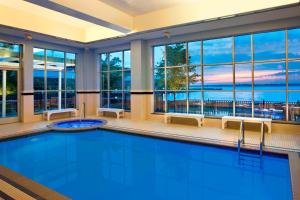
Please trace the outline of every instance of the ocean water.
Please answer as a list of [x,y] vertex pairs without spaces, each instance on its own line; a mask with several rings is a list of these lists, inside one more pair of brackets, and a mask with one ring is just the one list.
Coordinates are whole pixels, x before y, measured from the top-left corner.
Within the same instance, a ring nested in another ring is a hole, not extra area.
[[289,166],[288,158],[267,155],[263,156],[261,167],[257,158],[246,158],[244,163],[239,164],[237,150],[231,149],[178,142],[145,137],[104,130],[89,131],[72,133],[53,132],[0,142],[0,164],[10,168],[26,176],[75,200],[118,200],[122,199],[139,200],[233,200],[292,200]]
[[[283,85],[273,85],[271,86],[255,86],[254,99],[255,101],[278,102],[286,102],[286,91],[285,93],[286,87]],[[216,100],[233,101],[233,94],[232,90],[233,90],[232,86],[220,85],[212,85],[204,88],[211,91],[204,92],[204,100]],[[245,86],[237,86],[236,91],[237,101],[251,101],[252,97],[252,91],[251,87]],[[300,85],[292,85],[294,86],[289,86],[289,90],[295,92],[288,92],[289,98],[289,102],[293,103],[300,102]],[[184,100],[187,98],[186,91],[182,92],[178,91],[176,94],[176,100]],[[196,91],[190,91],[189,96],[190,99],[200,99],[201,97],[200,92]],[[174,95],[170,92],[166,99],[170,100],[174,99]],[[200,90],[200,87],[190,87],[190,90]],[[295,91],[298,90],[298,92]]]

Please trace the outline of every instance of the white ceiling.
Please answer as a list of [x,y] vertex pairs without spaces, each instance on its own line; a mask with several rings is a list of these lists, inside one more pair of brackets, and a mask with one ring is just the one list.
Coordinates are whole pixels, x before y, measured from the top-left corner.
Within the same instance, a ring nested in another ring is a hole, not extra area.
[[124,12],[133,16],[140,15],[154,11],[170,7],[176,6],[181,4],[185,4],[193,2],[200,2],[204,0],[98,0],[100,1],[118,9]]

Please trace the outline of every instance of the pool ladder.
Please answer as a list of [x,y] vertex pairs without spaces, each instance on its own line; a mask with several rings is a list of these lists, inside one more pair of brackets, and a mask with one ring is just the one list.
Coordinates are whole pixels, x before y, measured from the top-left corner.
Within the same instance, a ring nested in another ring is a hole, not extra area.
[[245,134],[244,121],[242,120],[240,124],[240,132],[237,144],[238,154],[238,161],[240,165],[241,163],[241,161],[246,159],[243,159],[246,157],[259,158],[259,166],[262,167],[262,166],[263,148],[265,144],[265,137],[264,122],[261,123],[261,131],[259,147],[259,154],[258,156],[250,154],[242,153],[241,152],[241,147],[244,143],[245,145]]

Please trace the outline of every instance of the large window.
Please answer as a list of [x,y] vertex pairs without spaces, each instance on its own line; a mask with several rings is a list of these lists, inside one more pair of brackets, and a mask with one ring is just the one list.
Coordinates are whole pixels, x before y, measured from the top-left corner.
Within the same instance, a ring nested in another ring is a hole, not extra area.
[[100,54],[101,80],[101,107],[119,108],[123,108],[127,111],[130,111],[130,101],[131,79],[131,54],[129,49],[124,51],[112,52],[108,53],[104,53]]
[[18,71],[20,66],[21,52],[21,46],[16,44],[11,44],[3,42],[0,42],[0,118],[14,117],[18,117]]
[[38,48],[34,48],[34,54],[33,52],[34,62],[33,72],[34,86],[34,109],[35,113],[39,113],[45,110],[49,110],[67,108],[72,108],[76,107],[76,86],[75,82],[76,70],[75,68],[76,64],[76,54],[72,53],[45,49]]
[[265,117],[282,121],[287,120],[300,122],[300,29],[291,29],[229,37],[200,41],[186,42],[156,46],[153,47],[154,88],[155,112],[172,112],[195,113],[202,113],[208,116],[214,116],[219,117],[227,115],[255,117]]

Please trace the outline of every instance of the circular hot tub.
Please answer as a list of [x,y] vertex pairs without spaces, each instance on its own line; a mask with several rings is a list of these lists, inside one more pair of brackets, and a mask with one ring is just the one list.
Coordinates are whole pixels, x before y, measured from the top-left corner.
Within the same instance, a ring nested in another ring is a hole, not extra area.
[[55,122],[47,126],[52,130],[65,131],[74,131],[87,130],[96,129],[106,124],[106,121],[101,119],[78,119],[74,120],[69,120],[65,121]]

